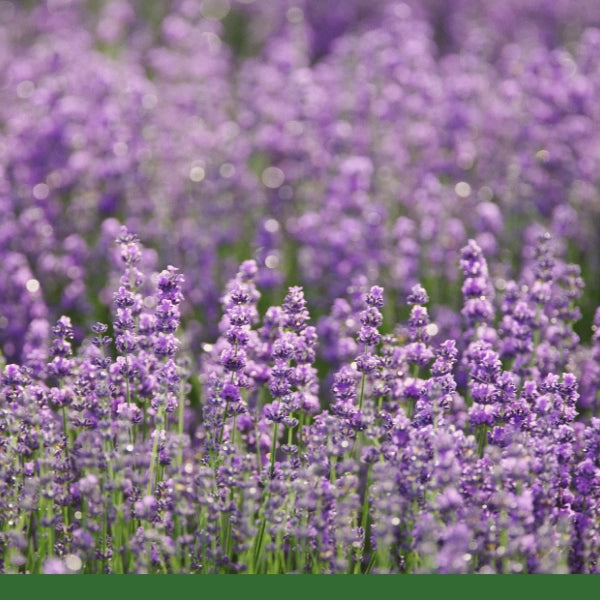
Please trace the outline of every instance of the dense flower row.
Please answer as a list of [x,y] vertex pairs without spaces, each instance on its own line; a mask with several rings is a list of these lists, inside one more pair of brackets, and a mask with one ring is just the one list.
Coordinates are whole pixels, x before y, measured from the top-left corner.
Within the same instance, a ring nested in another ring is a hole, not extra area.
[[155,3],[144,0],[0,2],[0,571],[27,573],[422,573],[595,573],[600,571],[600,258],[600,241],[600,4],[594,0],[455,0],[343,0],[173,0]]
[[281,306],[271,306],[260,315],[256,262],[245,261],[223,295],[219,340],[205,347],[199,378],[179,351],[178,329],[184,277],[172,266],[150,277],[152,292],[142,293],[148,281],[141,266],[143,251],[137,238],[124,228],[117,240],[124,269],[114,296],[111,325],[97,323],[77,352],[72,349],[72,321],[63,315],[54,326],[40,319],[36,327],[47,334],[29,342],[23,365],[9,364],[2,369],[0,427],[0,552],[3,572],[336,573],[597,572],[600,547],[600,419],[596,418],[600,378],[587,372],[584,387],[572,371],[597,358],[596,338],[591,353],[576,360],[578,339],[573,330],[582,283],[577,269],[553,255],[550,236],[540,236],[532,250],[533,260],[518,281],[508,281],[501,298],[494,298],[482,248],[472,239],[461,251],[463,318],[454,338],[444,338],[428,315],[428,292],[417,283],[408,295],[409,318],[384,334],[385,290],[377,285],[350,290],[354,299],[339,298],[329,318],[328,331],[340,353],[327,406],[320,405],[316,353],[319,342],[301,287],[291,287]]

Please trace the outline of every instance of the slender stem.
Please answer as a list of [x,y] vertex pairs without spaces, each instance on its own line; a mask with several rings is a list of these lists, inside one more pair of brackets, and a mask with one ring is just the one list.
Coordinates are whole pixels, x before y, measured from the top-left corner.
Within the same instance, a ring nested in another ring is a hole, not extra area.
[[359,407],[358,405],[359,410],[362,410],[363,406],[364,397],[365,389],[365,385],[366,377],[364,373],[363,374],[361,380],[361,386],[359,400]]
[[413,398],[409,398],[407,409],[407,415],[408,419],[412,419],[413,414],[414,410],[414,400]]
[[372,552],[369,563],[368,564],[365,570],[365,574],[370,574],[375,564],[377,556],[377,552]]
[[228,406],[226,403],[223,419],[223,423],[220,430],[218,442],[218,445],[221,446],[223,440],[225,427],[227,418],[228,418]]
[[478,454],[480,458],[483,457],[484,450],[487,443],[487,435],[488,427],[484,424],[478,426],[477,436],[478,444]]
[[67,458],[69,458],[69,437],[68,422],[66,410],[66,406],[62,406],[62,415],[63,427],[63,431],[65,438],[65,453]]
[[[221,428],[219,436],[219,447],[222,443],[226,423],[228,416],[228,405],[226,402],[225,408],[222,427]],[[236,340],[234,347],[234,357],[237,356],[238,350],[238,343]],[[230,377],[229,383],[232,384],[234,380],[235,373],[236,372],[232,371]]]
[[355,573],[360,573],[360,570],[363,556],[368,543],[369,507],[369,494],[370,484],[371,464],[367,463],[366,480],[366,485],[364,495],[361,518],[361,526],[364,533],[364,538],[363,547],[357,557],[357,563],[355,569]]
[[278,423],[274,423],[273,436],[270,461],[270,477],[273,478],[274,474],[274,469],[275,459],[277,440],[278,427]]
[[[413,415],[415,406],[415,402],[414,398],[410,398],[408,402],[407,411],[407,417],[411,420]],[[419,376],[419,367],[416,363],[411,366],[411,373],[412,377],[416,380]]]
[[[266,519],[267,518],[263,517],[259,530],[255,539],[255,544],[254,548],[252,565],[254,574],[258,572],[259,563],[259,559],[262,552],[263,542],[266,525]],[[265,501],[268,499],[268,495],[266,496]]]
[[298,456],[302,457],[302,442],[303,430],[305,422],[305,416],[304,411],[300,411],[299,418],[299,423],[297,433]]
[[158,447],[161,430],[161,423],[163,415],[163,411],[160,407],[156,414],[157,425],[155,431],[151,456],[150,469],[148,485],[147,492],[149,496],[151,494],[154,486],[154,477],[156,466],[158,451]]
[[262,471],[262,457],[260,447],[260,435],[258,430],[258,426],[256,426],[255,429],[255,443],[256,449],[257,465],[257,469],[259,475]]
[[182,441],[184,429],[185,398],[184,391],[184,386],[180,385],[179,393],[178,416],[178,434],[182,444],[180,453],[179,454],[179,465],[180,467],[182,462],[183,448],[183,441]]

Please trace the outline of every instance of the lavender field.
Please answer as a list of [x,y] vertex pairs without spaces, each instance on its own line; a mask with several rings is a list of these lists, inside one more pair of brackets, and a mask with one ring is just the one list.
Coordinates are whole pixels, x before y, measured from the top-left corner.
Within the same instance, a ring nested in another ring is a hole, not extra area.
[[600,2],[596,0],[100,0],[2,0],[0,4],[0,573],[384,574],[389,573],[600,573]]

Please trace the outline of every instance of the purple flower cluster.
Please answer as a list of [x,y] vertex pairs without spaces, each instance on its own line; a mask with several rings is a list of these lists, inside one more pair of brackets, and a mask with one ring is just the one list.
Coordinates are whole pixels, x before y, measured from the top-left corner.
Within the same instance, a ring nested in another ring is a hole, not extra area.
[[[420,573],[516,573],[597,572],[600,538],[597,527],[600,483],[599,421],[588,408],[598,393],[596,378],[586,378],[587,406],[578,408],[580,381],[568,368],[587,364],[596,355],[565,358],[572,346],[574,313],[569,304],[581,288],[572,268],[552,253],[551,240],[542,235],[532,250],[532,266],[494,298],[490,293],[487,260],[473,239],[461,251],[464,297],[462,334],[458,340],[443,337],[427,312],[428,292],[418,283],[408,293],[409,319],[385,335],[385,292],[381,286],[349,290],[348,311],[339,312],[340,299],[329,317],[331,328],[338,317],[356,321],[354,353],[332,373],[330,406],[319,399],[318,340],[301,286],[290,288],[281,305],[258,310],[257,263],[246,260],[225,289],[219,339],[203,349],[201,377],[195,376],[181,351],[178,333],[184,279],[173,266],[152,275],[140,269],[144,252],[137,237],[124,228],[117,239],[122,268],[110,325],[96,323],[82,344],[74,349],[72,319],[63,315],[29,351],[23,364],[9,363],[2,368],[0,425],[1,511],[0,551],[2,572],[167,573]],[[528,330],[511,332],[510,317],[527,311],[533,316]],[[516,354],[507,352],[520,338],[527,341]]]
[[0,465],[0,573],[600,573],[600,258],[595,250],[600,243],[600,4],[594,0],[418,1],[227,0],[150,3],[141,0],[45,0],[33,3],[0,2]]

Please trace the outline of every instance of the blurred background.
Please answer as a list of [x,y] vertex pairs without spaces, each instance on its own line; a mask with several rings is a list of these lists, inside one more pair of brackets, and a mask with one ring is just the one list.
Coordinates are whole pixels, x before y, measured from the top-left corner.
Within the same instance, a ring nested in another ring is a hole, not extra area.
[[335,299],[370,283],[384,285],[388,299],[387,328],[407,314],[403,304],[411,286],[419,280],[429,292],[441,335],[455,327],[461,302],[458,251],[472,236],[485,251],[498,292],[531,260],[532,242],[541,231],[551,231],[557,254],[579,265],[587,285],[577,333],[589,340],[593,313],[600,300],[599,268],[600,78],[600,3],[592,0],[423,1],[309,0],[179,0],[156,2],[137,0],[0,1],[0,346],[7,361],[18,361],[36,319],[54,320],[63,313],[71,316],[81,340],[94,320],[107,322],[120,265],[114,240],[122,223],[138,234],[146,247],[144,267],[151,270],[174,264],[186,275],[185,332],[187,346],[193,350],[216,337],[222,290],[243,259],[257,259],[262,308],[281,301],[288,285],[304,285],[315,321],[328,313]]

